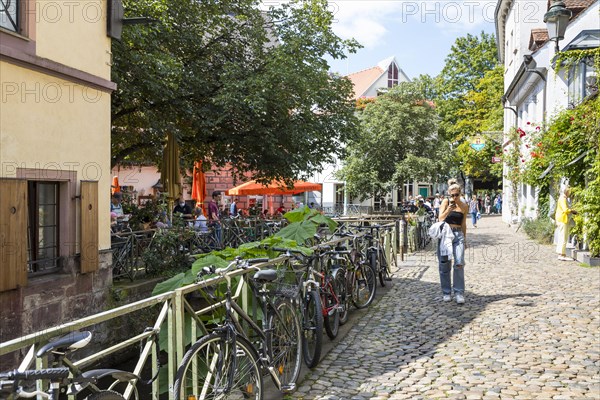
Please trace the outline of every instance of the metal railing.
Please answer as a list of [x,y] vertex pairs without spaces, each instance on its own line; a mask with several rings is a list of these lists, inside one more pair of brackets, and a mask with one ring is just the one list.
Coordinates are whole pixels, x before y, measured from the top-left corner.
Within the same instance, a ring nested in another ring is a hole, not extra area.
[[[158,373],[159,341],[159,331],[167,330],[167,344],[166,348],[168,375],[169,399],[173,399],[172,389],[177,368],[183,358],[186,348],[186,319],[192,319],[190,340],[194,341],[208,331],[200,316],[210,313],[223,305],[222,299],[197,310],[191,305],[189,295],[208,286],[212,286],[224,281],[224,277],[215,277],[202,282],[194,283],[178,289],[70,322],[21,337],[0,344],[0,356],[22,351],[30,347],[18,368],[29,369],[35,362],[35,368],[43,368],[47,363],[47,359],[36,359],[34,355],[37,349],[46,344],[50,339],[77,330],[89,328],[128,316],[133,317],[139,312],[152,313],[153,325],[139,333],[128,331],[132,336],[78,360],[75,365],[81,369],[105,362],[108,356],[141,346],[141,351],[132,372],[139,376],[149,360],[153,377]],[[380,239],[389,260],[396,260],[398,237],[398,221],[381,220]],[[248,310],[250,299],[244,280],[240,279],[235,290],[235,295],[244,309]],[[256,266],[261,268],[280,264],[286,260],[287,256],[281,256]],[[130,382],[123,392],[124,397],[129,400],[134,395],[136,382]],[[158,400],[160,391],[159,380],[153,380],[151,400]],[[236,270],[229,273],[229,277],[236,277],[253,271],[250,270]],[[326,242],[331,245],[349,240],[345,237]],[[353,219],[351,223],[365,223],[365,219]],[[370,224],[377,219],[371,219]]]

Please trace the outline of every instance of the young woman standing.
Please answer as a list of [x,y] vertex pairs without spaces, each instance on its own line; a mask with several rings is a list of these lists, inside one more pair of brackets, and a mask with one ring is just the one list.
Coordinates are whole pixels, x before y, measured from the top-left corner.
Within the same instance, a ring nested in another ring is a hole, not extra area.
[[[461,189],[455,180],[451,180],[448,192],[450,197],[441,202],[439,220],[445,222],[449,225],[453,235],[452,244],[452,252],[454,263],[453,267],[451,257],[440,255],[439,246],[438,247],[438,253],[440,280],[443,297],[443,301],[450,302],[453,289],[457,304],[461,304],[465,302],[464,293],[465,288],[464,273],[464,252],[466,245],[466,219],[469,211],[469,207],[465,202],[461,201]],[[450,272],[453,268],[453,275],[451,280]]]

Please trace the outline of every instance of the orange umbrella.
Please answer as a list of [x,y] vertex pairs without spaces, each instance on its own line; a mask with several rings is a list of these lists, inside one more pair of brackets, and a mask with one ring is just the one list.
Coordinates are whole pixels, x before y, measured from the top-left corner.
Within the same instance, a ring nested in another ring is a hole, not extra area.
[[114,176],[112,182],[111,188],[112,194],[116,193],[121,191],[120,188],[118,176]]
[[205,175],[202,168],[202,161],[198,161],[194,163],[192,179],[192,193],[191,195],[192,199],[196,200],[197,204],[199,203],[204,213],[205,213],[204,205],[204,201],[206,197],[206,184]]
[[270,195],[293,194],[311,191],[322,191],[322,184],[302,181],[294,181],[293,188],[288,188],[285,183],[278,181],[273,181],[266,185],[261,184],[254,181],[250,181],[226,191],[226,195],[232,196],[233,195]]

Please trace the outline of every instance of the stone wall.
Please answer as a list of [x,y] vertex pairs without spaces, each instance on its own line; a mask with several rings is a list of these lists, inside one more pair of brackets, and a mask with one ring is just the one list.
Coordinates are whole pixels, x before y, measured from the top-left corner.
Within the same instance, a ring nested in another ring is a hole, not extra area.
[[[78,273],[78,259],[69,259],[63,267],[63,272],[28,279],[28,286],[0,293],[0,342],[4,342],[18,337],[27,335],[38,331],[100,312],[106,310],[107,298],[112,282],[112,254],[110,250],[104,250],[99,253],[100,266],[97,272],[84,274]],[[4,370],[5,364],[11,362],[12,357],[0,359],[0,370]]]

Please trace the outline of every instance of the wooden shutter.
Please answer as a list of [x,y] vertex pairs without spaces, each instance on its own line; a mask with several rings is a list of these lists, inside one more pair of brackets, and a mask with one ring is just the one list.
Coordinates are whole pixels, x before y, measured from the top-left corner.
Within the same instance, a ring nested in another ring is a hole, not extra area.
[[20,286],[26,286],[27,282],[27,181],[18,179],[0,179],[0,291],[4,291],[16,288]]
[[98,181],[81,181],[81,244],[80,248],[81,272],[85,273],[97,271],[99,266],[99,260],[98,256],[99,250],[99,246],[98,195]]

